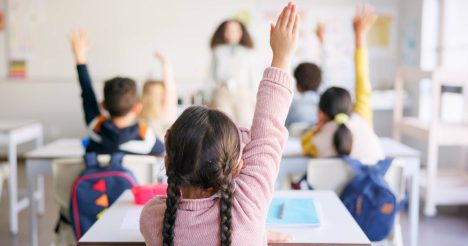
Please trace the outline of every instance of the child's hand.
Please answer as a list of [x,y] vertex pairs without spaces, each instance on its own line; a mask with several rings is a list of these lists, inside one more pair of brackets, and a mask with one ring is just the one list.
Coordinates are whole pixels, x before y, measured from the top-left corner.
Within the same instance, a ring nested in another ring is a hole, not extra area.
[[73,53],[77,64],[85,64],[86,62],[86,54],[89,49],[89,44],[86,31],[82,29],[77,30],[79,31],[75,31],[71,33],[70,39]]
[[268,243],[282,243],[289,242],[291,239],[292,241],[292,235],[274,231],[272,231],[268,230],[267,235],[267,239]]
[[0,11],[0,32],[3,31],[4,27],[4,21],[5,23],[4,19],[4,15],[2,11]]
[[273,52],[273,56],[272,67],[275,67],[285,69],[289,69],[292,57],[294,55],[296,48],[299,30],[299,24],[300,20],[299,16],[296,12],[296,6],[290,2],[283,10],[278,19],[276,25],[271,24],[270,39],[270,44]]
[[365,45],[365,36],[375,22],[378,16],[374,13],[374,9],[369,5],[365,4],[366,5],[358,5],[357,7],[356,14],[353,20],[353,24],[356,40],[356,44],[357,48],[363,48],[361,47]]
[[156,58],[162,62],[160,63],[166,63],[167,59],[166,55],[164,55],[166,54],[160,51],[161,50],[156,50],[154,54],[155,58]]
[[319,22],[317,25],[316,30],[315,28],[315,33],[321,45],[323,45],[325,37],[325,32],[326,28],[324,23],[323,22]]

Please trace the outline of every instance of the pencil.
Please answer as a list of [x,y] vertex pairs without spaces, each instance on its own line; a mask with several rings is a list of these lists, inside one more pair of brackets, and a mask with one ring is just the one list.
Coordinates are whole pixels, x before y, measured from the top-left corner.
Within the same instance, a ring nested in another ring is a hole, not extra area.
[[279,215],[279,219],[283,219],[285,210],[285,204],[284,201],[281,205]]

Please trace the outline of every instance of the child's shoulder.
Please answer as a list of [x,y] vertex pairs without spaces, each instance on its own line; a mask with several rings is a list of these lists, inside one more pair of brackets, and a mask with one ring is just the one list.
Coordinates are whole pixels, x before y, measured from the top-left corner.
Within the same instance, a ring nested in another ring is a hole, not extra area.
[[159,214],[162,209],[164,211],[166,207],[166,196],[156,196],[146,203],[143,209],[142,214],[146,214],[148,215],[155,214]]

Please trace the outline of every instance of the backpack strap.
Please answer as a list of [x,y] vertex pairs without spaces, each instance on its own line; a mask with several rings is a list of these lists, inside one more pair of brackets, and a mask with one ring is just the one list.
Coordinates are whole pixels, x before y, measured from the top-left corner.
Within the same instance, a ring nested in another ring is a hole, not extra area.
[[122,152],[116,152],[112,154],[111,153],[110,166],[115,167],[121,167],[122,165],[122,161],[125,154]]
[[95,152],[89,152],[85,154],[84,159],[85,164],[87,168],[92,168],[100,166],[97,158],[97,153]]
[[357,176],[363,175],[362,166],[361,162],[348,156],[342,156],[341,158],[349,164],[349,165],[355,173],[356,177]]
[[383,176],[385,175],[391,165],[393,161],[393,159],[389,158],[387,159],[381,160],[377,163],[376,167],[377,166],[378,173]]

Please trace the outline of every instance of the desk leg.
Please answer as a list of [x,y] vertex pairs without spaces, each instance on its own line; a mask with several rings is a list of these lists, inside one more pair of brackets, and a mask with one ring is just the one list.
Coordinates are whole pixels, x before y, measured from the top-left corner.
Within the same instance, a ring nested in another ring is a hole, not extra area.
[[18,214],[19,210],[18,207],[17,172],[17,154],[16,143],[10,141],[8,149],[8,159],[10,167],[9,184],[9,204],[10,212],[9,210],[10,218],[10,232],[15,236],[18,232]]
[[38,176],[37,179],[37,191],[39,195],[38,200],[38,207],[37,205],[38,210],[38,214],[42,216],[43,214],[44,216],[45,207],[44,182],[44,176]]
[[27,160],[26,163],[27,182],[28,184],[28,198],[30,202],[29,220],[30,234],[31,245],[33,246],[37,246],[38,244],[38,232],[37,223],[36,206],[36,202],[34,198],[35,189],[35,185],[36,181],[34,175],[33,169],[34,161],[30,160]]
[[[44,216],[45,207],[45,203],[44,184],[44,177],[42,176],[38,176],[37,179],[37,187],[39,196],[38,201],[38,214],[42,216],[43,214]],[[41,131],[38,135],[36,139],[36,148],[39,148],[43,146],[43,141],[42,128]]]
[[418,234],[419,212],[419,173],[420,163],[419,159],[415,159],[411,161],[414,163],[412,166],[412,171],[410,198],[409,204],[410,234],[410,246],[417,246],[418,242]]

